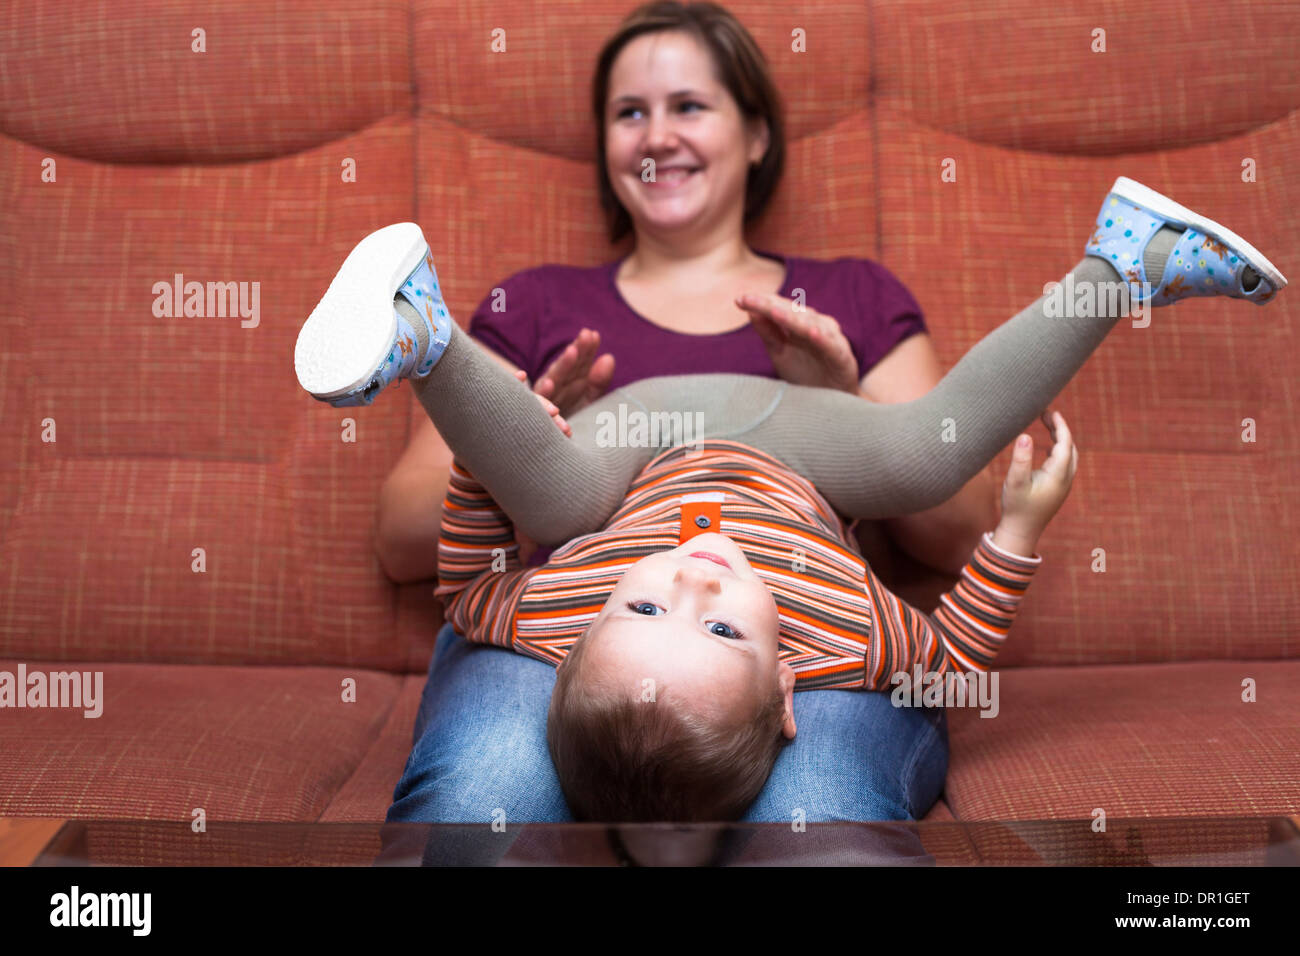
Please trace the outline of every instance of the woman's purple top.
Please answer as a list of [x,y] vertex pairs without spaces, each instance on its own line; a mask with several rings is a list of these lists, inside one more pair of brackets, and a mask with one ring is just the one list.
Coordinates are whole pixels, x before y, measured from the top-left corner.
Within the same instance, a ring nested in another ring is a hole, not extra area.
[[[500,284],[504,297],[490,292],[470,318],[469,331],[474,338],[523,370],[534,384],[584,326],[599,331],[601,340],[597,355],[612,353],[616,361],[611,388],[660,375],[719,372],[778,377],[757,332],[748,324],[726,333],[699,335],[668,331],[636,313],[619,292],[614,279],[623,258],[593,268],[548,264],[517,272]],[[795,299],[794,290],[803,288],[806,305],[837,320],[855,355],[860,379],[903,338],[927,330],[919,306],[905,286],[882,265],[866,259],[844,257],[827,261],[780,255],[755,249],[756,253],[783,263],[787,273],[778,295]],[[545,560],[541,549],[530,563]],[[498,300],[502,311],[492,311]]]
[[[600,354],[613,353],[616,362],[611,388],[658,375],[719,372],[778,377],[759,337],[750,324],[722,334],[699,335],[674,332],[656,325],[635,312],[618,291],[614,277],[623,259],[597,266],[582,267],[548,264],[520,271],[501,283],[503,312],[491,310],[496,296],[490,292],[470,318],[469,332],[476,339],[526,372],[531,383],[536,381],[584,326],[601,332]],[[836,319],[851,345],[862,377],[902,339],[927,330],[918,305],[906,287],[883,266],[867,259],[841,258],[826,262],[754,250],[757,254],[783,262],[787,274],[778,295],[794,299],[793,290],[803,288],[806,305]]]

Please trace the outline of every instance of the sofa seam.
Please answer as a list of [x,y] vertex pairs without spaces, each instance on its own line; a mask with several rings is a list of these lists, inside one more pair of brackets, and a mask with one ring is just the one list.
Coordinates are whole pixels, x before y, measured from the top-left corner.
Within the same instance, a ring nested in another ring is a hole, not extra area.
[[1206,139],[1165,148],[1136,150],[1130,149],[1119,149],[1112,152],[1083,152],[1012,145],[981,139],[937,125],[919,117],[914,110],[903,108],[896,110],[897,114],[920,129],[937,135],[950,137],[964,144],[1005,152],[1066,159],[1076,159],[1088,161],[1112,160],[1118,157],[1144,157],[1183,152],[1205,147],[1219,145],[1243,138],[1256,135],[1272,126],[1285,122],[1300,111],[1297,107],[1274,119],[1259,124],[1231,135],[1215,139]]
[[[422,231],[419,209],[419,138],[420,134],[418,81],[415,65],[414,19],[415,0],[408,0],[408,56],[412,150],[412,194],[411,218]],[[390,588],[390,603],[394,630],[399,633],[403,632],[402,594],[400,585],[393,584]],[[406,427],[406,441],[409,446],[414,429],[413,414],[410,401],[403,401],[403,406],[407,418]],[[408,646],[403,665],[403,674],[410,672],[414,654],[416,650],[414,646]]]
[[357,761],[334,791],[328,795],[313,822],[324,822],[323,818],[339,797],[343,793],[365,765],[369,756],[374,752],[400,703],[400,699],[406,683],[404,674],[390,674],[381,671],[396,679],[397,684],[390,707],[385,711],[381,719],[375,722],[377,729],[360,755]]
[[868,53],[867,99],[868,129],[871,142],[873,195],[874,199],[875,236],[876,242],[875,257],[877,261],[884,262],[883,227],[881,211],[882,195],[880,180],[882,172],[879,161],[878,128],[876,112],[876,58],[873,1],[866,0],[867,41]]
[[410,82],[412,133],[412,213],[415,222],[419,223],[419,151],[418,147],[419,129],[419,103],[418,80],[415,68],[414,17],[414,0],[410,0],[408,7],[408,58]]

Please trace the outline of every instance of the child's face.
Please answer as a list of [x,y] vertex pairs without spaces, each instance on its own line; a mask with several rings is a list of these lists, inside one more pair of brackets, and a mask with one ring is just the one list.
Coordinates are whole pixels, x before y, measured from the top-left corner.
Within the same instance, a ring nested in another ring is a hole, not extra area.
[[617,585],[584,640],[592,642],[585,652],[584,677],[626,688],[629,695],[639,697],[648,686],[671,684],[675,695],[688,701],[694,711],[707,719],[732,720],[752,711],[779,685],[787,699],[786,737],[795,736],[791,699],[795,677],[789,665],[779,662],[779,613],[771,591],[755,573],[740,548],[724,534],[699,534],[677,548],[645,557],[629,568]]

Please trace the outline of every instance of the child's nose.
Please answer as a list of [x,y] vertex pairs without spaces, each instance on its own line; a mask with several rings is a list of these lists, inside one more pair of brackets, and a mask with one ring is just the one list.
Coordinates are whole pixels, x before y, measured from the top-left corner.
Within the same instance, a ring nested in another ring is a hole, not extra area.
[[678,570],[674,578],[674,582],[695,590],[720,593],[721,587],[720,576],[706,568],[683,565]]

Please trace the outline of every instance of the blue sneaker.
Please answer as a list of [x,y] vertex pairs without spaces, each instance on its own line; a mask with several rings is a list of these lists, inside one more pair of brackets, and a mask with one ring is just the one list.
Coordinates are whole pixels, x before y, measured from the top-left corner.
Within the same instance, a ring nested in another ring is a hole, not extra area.
[[[1097,217],[1096,230],[1085,245],[1085,254],[1105,259],[1131,283],[1137,283],[1141,291],[1132,294],[1133,301],[1145,301],[1149,296],[1151,307],[1172,304],[1191,296],[1223,295],[1265,305],[1288,283],[1285,277],[1268,259],[1230,230],[1138,182],[1122,176],[1116,180]],[[1183,234],[1170,254],[1158,283],[1148,284],[1143,258],[1149,239],[1165,225],[1183,229]]]
[[[419,226],[410,221],[387,226],[366,236],[351,251],[298,335],[294,356],[295,368],[301,386],[316,398],[336,407],[370,405],[381,390],[401,378],[427,376],[449,343],[453,321],[443,301],[431,255]],[[423,322],[427,345],[421,353],[415,328],[396,307],[395,296],[402,296]]]

